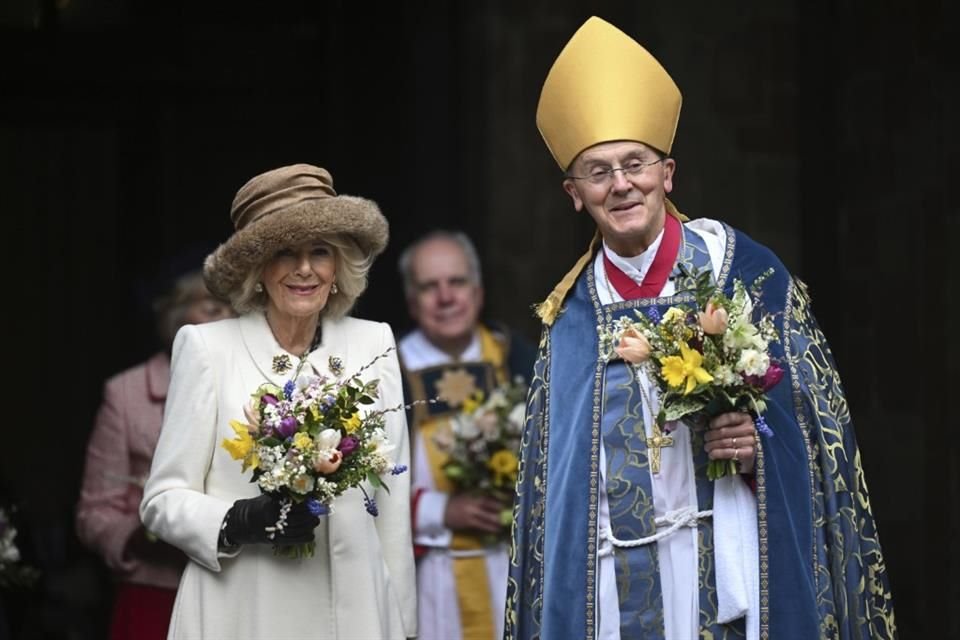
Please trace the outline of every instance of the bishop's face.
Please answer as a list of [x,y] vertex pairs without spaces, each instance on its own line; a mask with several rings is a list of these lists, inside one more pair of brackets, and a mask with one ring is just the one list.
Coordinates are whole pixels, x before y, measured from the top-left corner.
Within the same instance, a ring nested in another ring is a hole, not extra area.
[[666,214],[666,195],[672,191],[672,179],[676,164],[672,158],[663,158],[652,148],[639,142],[627,141],[616,141],[598,144],[581,152],[573,162],[563,185],[578,212],[586,209],[596,223],[607,245],[619,255],[626,257],[636,256],[647,249],[663,228]]

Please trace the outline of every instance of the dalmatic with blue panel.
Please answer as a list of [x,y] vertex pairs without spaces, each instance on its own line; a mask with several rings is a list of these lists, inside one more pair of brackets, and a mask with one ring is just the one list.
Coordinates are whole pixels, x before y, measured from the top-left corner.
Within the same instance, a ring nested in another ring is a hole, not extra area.
[[[772,252],[727,226],[727,245],[718,280],[730,296],[734,277],[749,285],[771,267],[774,274],[764,281],[761,296],[765,312],[776,314],[780,342],[771,344],[771,355],[785,364],[786,376],[771,392],[766,418],[775,436],[762,437],[756,463],[760,582],[760,637],[803,640],[814,638],[896,638],[892,601],[849,414],[828,346],[815,321],[803,285],[792,278]],[[648,456],[641,420],[643,398],[630,370],[621,362],[601,362],[596,327],[637,309],[655,308],[662,313],[672,304],[694,302],[684,296],[599,305],[591,260],[579,275],[555,322],[545,324],[529,396],[518,486],[506,615],[505,639],[595,638],[597,622],[596,579],[598,536],[599,446],[605,446],[612,533],[619,539],[635,539],[655,534]],[[656,544],[615,551],[623,638],[662,638],[664,633]],[[711,519],[699,519],[700,634],[708,638],[743,638],[743,620],[727,625],[716,624],[717,612]],[[701,434],[692,429],[691,450],[696,471],[698,510],[711,510],[713,489],[705,474],[707,460]],[[687,231],[678,260],[689,268],[704,268],[709,262],[694,233]]]

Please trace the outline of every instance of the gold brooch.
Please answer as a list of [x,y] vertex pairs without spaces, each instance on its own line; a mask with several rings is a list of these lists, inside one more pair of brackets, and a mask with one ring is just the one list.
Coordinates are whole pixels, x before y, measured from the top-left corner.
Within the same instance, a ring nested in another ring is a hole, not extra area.
[[464,369],[448,370],[442,374],[441,378],[436,384],[436,388],[438,393],[438,397],[452,407],[459,407],[477,390],[476,383],[476,378]]
[[328,366],[330,370],[334,375],[339,377],[343,372],[343,364],[342,359],[336,356],[330,356],[328,362]]
[[283,374],[292,368],[292,364],[289,356],[285,354],[274,356],[272,363],[272,369],[277,374]]

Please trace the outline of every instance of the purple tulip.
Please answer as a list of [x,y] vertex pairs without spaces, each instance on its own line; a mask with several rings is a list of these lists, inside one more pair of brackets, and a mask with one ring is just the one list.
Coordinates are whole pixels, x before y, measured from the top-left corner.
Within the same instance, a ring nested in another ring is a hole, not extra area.
[[275,405],[278,403],[278,399],[274,395],[270,394],[265,394],[261,396],[261,403],[268,405]]
[[343,437],[337,447],[345,458],[346,457],[353,453],[359,447],[359,439],[352,435],[348,435]]
[[288,415],[282,419],[276,431],[284,438],[289,438],[297,431],[298,423],[295,417]]

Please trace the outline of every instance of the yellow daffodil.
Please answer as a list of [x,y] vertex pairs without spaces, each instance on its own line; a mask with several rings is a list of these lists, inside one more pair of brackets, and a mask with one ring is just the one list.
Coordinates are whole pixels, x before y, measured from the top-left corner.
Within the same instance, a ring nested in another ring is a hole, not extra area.
[[236,434],[236,436],[233,440],[223,439],[222,445],[230,454],[233,459],[239,460],[243,460],[242,472],[252,468],[256,469],[259,465],[259,457],[257,453],[254,441],[250,433],[248,426],[233,419],[229,424]]
[[483,402],[483,391],[478,391],[463,401],[462,409],[463,413],[470,414],[475,412]]
[[516,477],[518,466],[518,460],[516,455],[511,451],[504,449],[493,454],[487,464],[494,474],[494,485],[501,486],[516,482]]
[[347,419],[342,421],[343,426],[344,430],[348,433],[352,433],[358,429],[361,425],[361,421],[360,417],[358,413],[354,413],[351,417]]
[[680,344],[681,356],[667,356],[660,359],[662,374],[671,387],[678,388],[685,385],[684,395],[688,394],[694,390],[698,383],[706,383],[712,381],[713,377],[702,367],[702,354],[684,344]]

